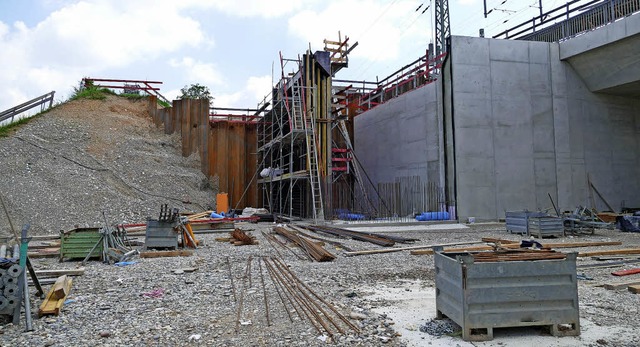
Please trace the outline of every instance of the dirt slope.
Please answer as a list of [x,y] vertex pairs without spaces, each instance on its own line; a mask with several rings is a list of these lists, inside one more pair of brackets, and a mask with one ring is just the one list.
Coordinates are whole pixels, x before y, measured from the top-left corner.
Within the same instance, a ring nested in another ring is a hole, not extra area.
[[[165,135],[162,130],[155,127],[146,112],[147,100],[134,101],[110,95],[106,100],[77,100],[63,104],[23,125],[9,137],[0,139],[0,189],[16,229],[26,223],[31,223],[31,235],[51,233],[69,229],[75,226],[101,226],[103,222],[102,211],[106,212],[109,223],[144,222],[148,216],[157,216],[161,204],[184,209],[200,210],[210,207],[213,201],[213,194],[208,179],[201,173],[198,155],[185,158],[181,156],[179,135]],[[6,216],[0,210],[0,235],[10,233]]]

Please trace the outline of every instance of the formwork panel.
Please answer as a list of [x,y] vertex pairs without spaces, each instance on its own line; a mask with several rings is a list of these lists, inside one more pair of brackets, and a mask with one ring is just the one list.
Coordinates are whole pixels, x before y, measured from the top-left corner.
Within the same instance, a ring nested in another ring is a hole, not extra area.
[[[519,261],[474,263],[472,256],[468,254],[436,252],[435,256],[436,278],[436,304],[438,316],[446,315],[462,327],[464,340],[490,340],[493,336],[493,328],[525,326],[550,326],[552,335],[579,335],[579,311],[575,259],[576,253],[567,254],[566,259],[556,260]],[[558,325],[569,325],[568,329],[560,330]]]

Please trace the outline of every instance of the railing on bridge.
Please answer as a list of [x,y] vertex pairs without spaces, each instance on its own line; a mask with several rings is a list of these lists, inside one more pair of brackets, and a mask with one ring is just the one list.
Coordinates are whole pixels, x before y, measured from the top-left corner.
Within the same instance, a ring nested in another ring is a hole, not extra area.
[[[41,112],[48,108],[52,107],[55,91],[51,91],[38,97],[4,111],[0,112],[0,123],[4,122],[5,120],[10,119],[9,123],[12,123],[14,121],[14,117],[20,114],[38,106],[41,106]],[[48,102],[48,106],[44,106],[47,104]]]
[[[568,1],[565,5],[553,9],[496,35],[492,38],[514,39],[534,41],[555,42],[561,41],[600,27],[640,11],[640,0],[597,0],[585,2],[581,0]],[[560,23],[556,21],[565,17]]]

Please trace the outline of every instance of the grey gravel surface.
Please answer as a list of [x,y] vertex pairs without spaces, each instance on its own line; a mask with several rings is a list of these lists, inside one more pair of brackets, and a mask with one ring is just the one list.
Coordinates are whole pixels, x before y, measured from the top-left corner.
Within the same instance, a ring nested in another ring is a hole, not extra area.
[[[24,325],[0,325],[0,346],[179,346],[194,345],[231,346],[406,346],[391,317],[373,311],[390,303],[369,298],[371,288],[402,287],[404,280],[419,280],[427,286],[434,287],[433,256],[413,256],[405,252],[346,257],[341,249],[325,245],[337,258],[334,262],[318,263],[300,259],[281,247],[273,247],[259,232],[272,232],[272,223],[240,223],[236,225],[257,237],[259,245],[239,246],[215,241],[217,234],[197,235],[204,243],[191,257],[134,259],[136,264],[123,267],[103,264],[97,261],[87,262],[84,276],[75,277],[69,300],[60,315],[35,319],[33,332],[24,333]],[[79,225],[101,225],[100,213],[105,209],[113,222],[141,222],[148,215],[156,215],[160,203],[168,203],[183,210],[207,208],[213,193],[208,182],[200,172],[197,157],[181,158],[178,137],[165,135],[156,129],[144,115],[144,104],[110,98],[105,102],[87,101],[64,105],[20,128],[13,137],[0,139],[0,174],[10,179],[0,180],[0,188],[7,199],[16,225],[31,220],[34,233],[43,234]],[[611,333],[601,336],[597,345],[620,346],[640,345],[640,337],[618,334],[619,327],[629,330],[640,326],[640,296],[624,291],[609,291],[595,285],[606,282],[637,279],[638,275],[622,279],[613,278],[610,273],[614,269],[586,269],[581,271],[595,280],[579,282],[580,316]],[[280,257],[302,281],[349,319],[361,332],[356,332],[339,322],[346,332],[330,338],[318,331],[308,319],[297,317],[290,307],[291,321],[271,280],[263,267],[265,287],[260,284],[260,257]],[[517,239],[521,237],[506,233],[503,224],[476,224],[467,229],[397,232],[393,235],[418,238],[414,245],[475,241],[483,237]],[[622,241],[623,245],[603,249],[640,247],[640,234],[626,234],[609,230],[598,230],[595,234],[552,239],[553,242],[596,241]],[[73,269],[81,266],[80,262],[33,259],[36,269]],[[337,239],[321,234],[356,250],[379,249],[375,245],[348,239]],[[34,313],[42,301],[31,287],[32,309]],[[271,325],[267,324],[264,294],[266,289]],[[9,225],[0,215],[0,229],[6,233]],[[591,258],[578,258],[578,264],[595,263]],[[590,247],[563,251],[597,250],[604,247]],[[234,297],[234,286],[237,299],[242,293],[242,310]],[[254,258],[247,278],[247,259]],[[579,338],[564,338],[577,344],[581,345]],[[230,261],[233,276],[229,275],[226,259]],[[173,271],[196,267],[196,272]],[[429,334],[425,333],[425,345],[429,345]],[[158,198],[152,195],[163,195],[173,199]],[[424,312],[425,319],[435,312]]]
[[[242,223],[237,226],[247,230],[257,237],[259,244],[251,246],[234,246],[226,242],[216,242],[215,238],[223,235],[198,235],[205,245],[196,250],[193,257],[136,259],[136,264],[124,267],[111,266],[95,261],[87,263],[85,276],[76,277],[68,303],[59,317],[47,317],[35,320],[35,332],[25,334],[22,327],[7,325],[0,329],[0,340],[5,346],[30,345],[152,345],[156,346],[197,344],[219,346],[320,346],[327,345],[354,346],[405,345],[401,336],[397,336],[391,318],[373,312],[374,308],[388,304],[382,300],[370,301],[368,288],[379,286],[394,287],[402,284],[402,279],[419,279],[429,286],[433,286],[433,261],[431,256],[415,256],[405,252],[349,257],[334,247],[326,247],[339,257],[334,262],[318,263],[299,259],[290,252],[278,246],[279,253],[261,236],[260,231],[271,232],[272,223],[247,224]],[[362,330],[360,334],[347,329],[345,334],[336,334],[334,340],[321,341],[322,336],[307,319],[294,318],[290,321],[270,279],[263,268],[272,325],[267,325],[263,293],[259,275],[258,261],[259,257],[281,257],[291,270],[319,295],[332,304]],[[579,281],[580,317],[603,327],[638,327],[638,296],[625,291],[608,291],[593,284],[619,280],[609,274],[613,269],[584,270],[594,281]],[[519,238],[504,231],[485,231],[476,229],[407,233],[403,235],[420,239],[416,244],[427,244],[474,240],[485,237]],[[625,247],[640,244],[639,236],[603,230],[594,235],[552,240],[556,242],[625,240]],[[235,327],[238,302],[233,300],[233,291],[226,263],[227,256],[231,263],[237,295],[246,287],[240,321],[245,322],[236,334]],[[33,259],[37,268],[48,269],[73,268],[80,266],[78,262],[58,262],[54,259]],[[635,346],[639,341],[613,334],[601,338],[613,346]],[[339,239],[353,249],[373,249],[378,247],[358,241]],[[251,287],[244,275],[250,255],[253,259],[251,269]],[[197,267],[196,272],[176,274],[173,270]],[[41,301],[34,297],[32,289],[33,309]],[[579,264],[595,262],[580,257]],[[144,297],[154,292],[158,297]],[[434,312],[425,312],[426,318]]]
[[[166,135],[151,122],[146,112],[148,104],[146,100],[134,101],[109,95],[106,100],[78,100],[60,105],[20,127],[9,137],[0,139],[0,190],[10,210],[14,225],[31,224],[31,235],[55,233],[61,230],[68,230],[76,226],[99,226],[103,224],[102,212],[105,211],[110,223],[127,223],[143,221],[157,214],[162,203],[185,210],[199,211],[213,205],[214,193],[208,180],[200,171],[200,162],[197,155],[185,158],[181,156],[179,134]],[[0,216],[0,235],[10,235],[9,225],[3,212]]]

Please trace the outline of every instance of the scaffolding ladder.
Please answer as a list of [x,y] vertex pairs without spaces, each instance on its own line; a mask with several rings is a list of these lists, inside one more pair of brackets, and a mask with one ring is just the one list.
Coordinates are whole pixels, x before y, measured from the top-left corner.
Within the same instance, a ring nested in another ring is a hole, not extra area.
[[315,116],[312,108],[305,107],[305,88],[297,83],[292,86],[292,116],[295,128],[304,130],[307,153],[307,166],[310,185],[311,199],[313,203],[312,213],[314,221],[318,220],[324,220],[324,209],[322,197],[321,177],[318,162],[318,155],[315,128]]

